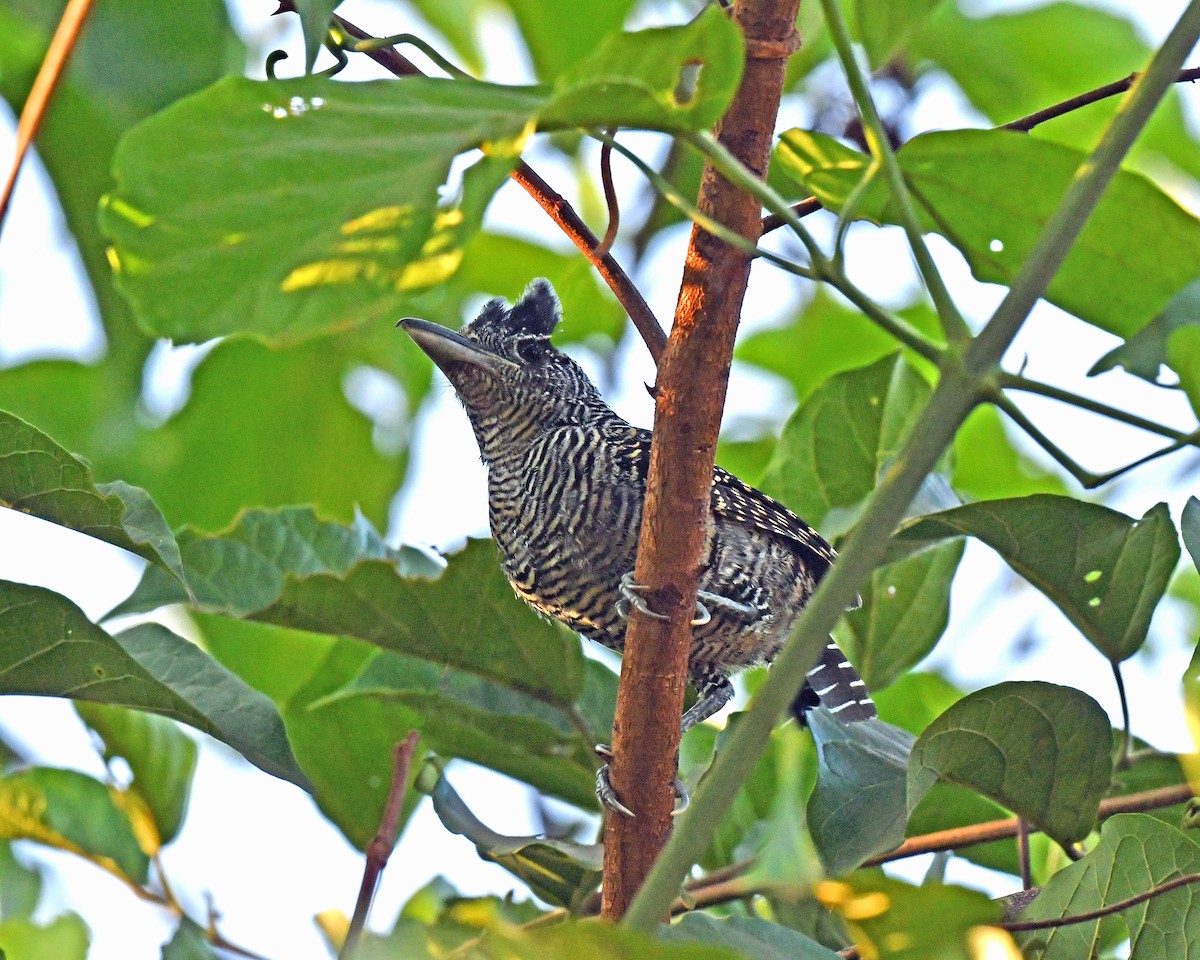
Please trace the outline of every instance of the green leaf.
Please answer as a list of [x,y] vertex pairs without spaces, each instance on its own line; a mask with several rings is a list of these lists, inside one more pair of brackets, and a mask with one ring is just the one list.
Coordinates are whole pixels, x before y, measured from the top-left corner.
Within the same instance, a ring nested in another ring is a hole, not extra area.
[[303,787],[308,783],[296,765],[274,707],[192,644],[157,624],[144,624],[113,637],[89,621],[79,608],[66,598],[43,588],[0,581],[0,688],[1,692],[63,697],[141,709],[185,722],[233,746],[255,765]]
[[39,925],[26,918],[10,918],[0,921],[0,950],[10,960],[86,960],[89,942],[89,930],[84,921],[75,913],[66,913],[43,925]]
[[161,955],[162,960],[219,960],[218,956],[207,942],[203,929],[189,918],[184,917],[170,940],[163,947]]
[[856,4],[859,33],[872,67],[876,69],[886,66],[907,43],[933,11],[941,4],[942,0],[892,0],[886,3],[873,3],[868,1]]
[[[968,16],[961,4],[944,3],[928,22],[928,27],[910,41],[909,51],[914,61],[931,60],[951,76],[973,105],[994,123],[1005,123],[1144,69],[1154,50],[1142,39],[1143,31],[1130,17],[1072,2],[1054,2],[1028,9],[980,17]],[[1200,164],[1178,90],[1169,89],[1131,150],[1131,163],[1147,171],[1161,170],[1163,159],[1193,177],[1200,177]],[[1123,100],[1118,95],[1037,126],[1032,135],[1089,150],[1095,145]]]
[[1181,529],[1182,539],[1195,566],[1200,572],[1200,500],[1193,496],[1189,498],[1183,509],[1181,517]]
[[1168,363],[1179,374],[1180,385],[1185,392],[1193,410],[1200,417],[1200,327],[1190,326],[1175,331],[1168,339]]
[[941,637],[948,622],[951,585],[963,551],[963,543],[948,543],[875,569],[862,592],[863,606],[847,613],[835,631],[835,637],[872,691],[885,687],[928,655]]
[[550,79],[562,73],[595,52],[598,40],[620,29],[634,0],[596,0],[572,9],[570,17],[564,17],[561,10],[538,0],[506,0],[505,6],[510,9],[518,27],[520,35],[527,47],[538,77],[542,79]]
[[554,905],[574,907],[599,884],[603,853],[600,844],[586,845],[567,841],[544,839],[534,836],[505,836],[492,831],[475,816],[443,775],[439,776],[431,792],[434,809],[444,826],[453,833],[461,834],[474,843],[481,857],[499,864],[524,881],[539,898]]
[[168,718],[107,705],[76,701],[75,708],[82,720],[103,741],[103,757],[109,762],[118,757],[125,759],[133,776],[129,788],[145,802],[153,818],[159,846],[170,843],[178,833],[186,811],[196,764],[197,751],[195,743],[181,731],[176,723]]
[[740,960],[741,955],[726,947],[696,943],[668,942],[612,924],[572,920],[557,925],[525,930],[510,928],[492,930],[470,953],[469,960],[597,960],[727,960]]
[[895,683],[877,693],[872,692],[881,716],[887,723],[898,726],[914,734],[919,734],[938,716],[965,694],[938,673],[909,672],[898,678]]
[[894,849],[903,842],[907,818],[906,783],[909,755],[915,740],[910,733],[876,720],[845,726],[822,708],[809,712],[808,719],[817,748],[819,769],[815,788],[808,802],[807,817],[810,834],[828,874],[835,875],[849,872],[871,856]]
[[37,868],[24,866],[14,855],[11,841],[0,841],[0,920],[10,920],[16,918],[29,918],[37,907],[42,888],[42,874]]
[[1157,505],[1138,521],[1108,508],[1066,497],[1035,495],[1027,497],[974,503],[918,519],[902,527],[896,538],[902,543],[928,542],[960,535],[974,536],[993,547],[1014,570],[1044,592],[1100,651],[1115,663],[1130,657],[1144,644],[1153,612],[1168,585],[1180,554],[1178,540],[1165,503]]
[[25,839],[75,853],[136,884],[146,883],[150,859],[138,843],[130,817],[118,804],[115,792],[101,782],[76,771],[36,767],[0,776],[0,836],[9,839]]
[[[1144,814],[1122,814],[1106,820],[1101,829],[1099,842],[1083,859],[1066,867],[1048,881],[1037,898],[1019,915],[1018,920],[1056,919],[1088,912],[1146,892],[1156,886],[1180,876],[1200,872],[1200,846],[1177,828]],[[1129,960],[1154,960],[1169,957],[1175,960],[1196,960],[1200,955],[1200,892],[1193,884],[1153,897],[1118,914],[1129,930]],[[1089,955],[1100,934],[1100,920],[1072,924],[1019,935],[1027,956],[1048,960],[1072,960]]]
[[723,11],[708,8],[686,25],[625,33],[612,33],[599,42],[591,54],[561,74],[555,81],[553,98],[539,112],[539,129],[603,126],[620,126],[682,132],[708,129],[719,120],[740,83],[746,50],[741,31]]
[[1128,373],[1158,385],[1162,366],[1169,363],[1169,342],[1175,331],[1191,326],[1200,325],[1200,281],[1196,281],[1185,288],[1168,302],[1159,315],[1125,342],[1100,358],[1087,373],[1091,377],[1121,365]]
[[[348,84],[316,76],[265,83],[231,77],[147,120],[123,139],[113,162],[118,187],[102,207],[101,226],[114,242],[117,283],[150,333],[189,343],[235,331],[250,331],[265,339],[288,341],[396,313],[404,289],[435,283],[454,271],[462,249],[440,250],[441,260],[407,273],[436,227],[437,192],[455,155],[488,140],[513,163],[525,122],[538,101],[529,91],[423,78]],[[445,116],[445,123],[428,124],[430,110]],[[445,210],[443,225],[459,215]]]
[[342,0],[293,0],[294,8],[300,19],[304,36],[305,54],[305,73],[311,73],[318,54],[329,32],[330,22],[334,10]]
[[762,488],[815,526],[845,528],[847,518],[874,489],[879,472],[896,453],[931,390],[900,356],[887,356],[868,366],[833,376],[816,390],[788,421],[764,478]]
[[90,467],[31,425],[7,412],[0,411],[0,504],[92,536],[132,552],[167,571],[181,583],[185,583],[178,547],[164,518],[145,491],[121,482],[95,485]]
[[[897,156],[925,230],[942,234],[965,255],[977,280],[1006,284],[1016,276],[1080,166],[1087,160],[1087,152],[1008,131],[963,130],[923,134],[906,143]],[[1149,180],[1130,171],[1119,171],[1047,290],[1045,298],[1089,322],[1126,339],[1148,324],[1185,285],[1195,279],[1195,264],[1188,252],[1200,243],[1200,223]],[[795,129],[784,134],[775,154],[783,169],[813,192],[829,208],[840,213],[847,198],[867,170],[869,158],[825,136]],[[888,201],[881,179],[868,188],[855,216],[877,222],[897,223],[895,208]],[[1020,202],[1013,200],[1012,183],[1022,183]],[[1139,284],[1124,283],[1124,276],[1139,276]],[[1140,216],[1131,221],[1128,210],[1138,209]]]
[[755,917],[730,917],[719,919],[708,914],[693,912],[684,915],[679,922],[662,928],[662,939],[671,942],[691,942],[727,947],[746,960],[837,960],[839,955],[812,939],[786,927]]
[[[392,749],[412,730],[412,712],[368,697],[328,700],[329,696],[350,682],[377,651],[356,641],[196,614],[205,645],[220,662],[275,701],[298,761],[313,783],[313,796],[319,807],[357,849],[365,850],[377,831],[387,798],[392,772]],[[411,790],[406,794],[399,824],[404,825],[421,798]]]
[[126,630],[115,637],[120,646],[188,708],[184,715],[168,714],[226,743],[257,767],[307,790],[312,786],[295,761],[282,723],[271,701],[251,688],[196,646],[158,624],[148,623]]
[[937,780],[966,785],[1012,810],[1063,845],[1082,839],[1093,827],[1112,774],[1112,731],[1105,713],[1092,698],[1075,689],[1041,682],[1005,682],[968,695],[949,708],[919,737],[913,749],[908,776],[908,806],[912,810]]
[[580,709],[554,706],[474,674],[389,651],[380,651],[350,684],[314,705],[318,707],[345,698],[371,697],[410,713],[410,727],[419,730],[426,746],[439,754],[469,760],[529,783],[539,790],[588,808],[594,807],[595,759],[592,745],[610,736],[617,678],[611,670],[593,661],[587,661],[588,682],[605,702],[583,732],[580,728],[587,720]]
[[[386,546],[363,520],[351,528],[321,521],[306,507],[274,511],[249,511],[227,533],[209,536],[186,530],[180,533],[181,553],[200,609],[312,632],[349,636],[437,664],[453,666],[562,707],[574,704],[584,688],[584,659],[576,638],[536,617],[514,595],[500,568],[491,541],[474,541],[452,558],[438,580],[427,579],[435,567],[427,556],[409,547],[399,552]],[[160,578],[149,575],[117,614],[147,609],[146,604],[161,601]]]
[[[101,225],[113,241],[117,280],[147,330],[183,343],[241,331],[279,343],[397,315],[406,291],[438,284],[459,267],[465,241],[477,230],[487,201],[507,175],[534,123],[547,129],[587,126],[646,126],[666,130],[705,129],[722,113],[740,78],[742,47],[739,30],[715,10],[683,27],[611,36],[550,89],[411,77],[388,81],[342,83],[318,76],[262,83],[231,77],[147,120],[123,139],[113,163],[118,186],[102,208]],[[486,156],[468,172],[459,206],[440,209],[438,194],[457,155],[481,146]],[[681,69],[697,60],[704,64],[696,91],[685,103],[674,98]]]
[[[999,904],[977,891],[952,886],[932,885],[917,887],[881,875],[859,874],[851,883],[829,883],[818,889],[818,894],[824,903],[844,916],[852,933],[854,943],[864,955],[889,960],[973,960],[990,954],[976,948],[971,933],[974,928],[995,923],[1000,913]],[[996,956],[1011,956],[1015,948],[1009,940],[1009,952],[997,951]],[[1008,940],[1008,935],[996,931],[1002,942]]]

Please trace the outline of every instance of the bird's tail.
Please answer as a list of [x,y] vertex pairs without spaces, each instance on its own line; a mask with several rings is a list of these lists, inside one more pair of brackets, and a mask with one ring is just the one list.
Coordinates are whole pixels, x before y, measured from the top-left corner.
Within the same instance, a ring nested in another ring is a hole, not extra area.
[[807,679],[792,705],[792,712],[801,726],[806,725],[806,713],[819,705],[824,706],[840,721],[847,725],[863,721],[877,716],[877,709],[861,677],[837,645],[830,639],[824,647],[817,663],[807,674]]

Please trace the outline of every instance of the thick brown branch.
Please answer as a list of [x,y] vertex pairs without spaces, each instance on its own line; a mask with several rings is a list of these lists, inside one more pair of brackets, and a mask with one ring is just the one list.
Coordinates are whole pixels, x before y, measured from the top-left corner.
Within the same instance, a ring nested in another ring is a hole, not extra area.
[[[639,291],[608,250],[597,251],[600,241],[566,200],[556,192],[526,162],[520,161],[510,177],[525,190],[594,266],[628,314],[655,361],[659,361],[666,343],[666,334]],[[422,70],[393,48],[387,47],[365,51],[366,55],[397,76],[421,75]],[[333,19],[346,34],[358,40],[376,39],[339,15]]]
[[[666,623],[634,613],[627,634],[614,730],[611,783],[636,816],[636,820],[613,814],[606,819],[602,914],[610,920],[622,917],[669,835],[679,731],[698,575],[709,526],[709,506],[715,451],[736,330],[751,263],[749,256],[695,227],[691,236],[675,318],[658,376],[653,444],[635,575],[651,608],[671,618]],[[799,0],[738,0],[732,13],[747,39],[749,54],[741,86],[718,128],[717,137],[748,168],[763,177],[769,159],[787,59],[796,41],[794,27]],[[759,239],[761,209],[757,201],[706,167],[697,204],[703,212],[754,243]]]
[[[1041,124],[1099,101],[1119,95],[1127,91],[1140,74],[1135,72],[1122,79],[1068,99],[1021,118],[1009,122],[995,128],[1023,132],[1027,132]],[[798,217],[802,218],[823,208],[819,200],[814,197],[809,197],[791,207]],[[774,214],[763,218],[762,234],[766,234],[784,225],[783,219]],[[1200,68],[1189,68],[1179,72],[1175,83],[1200,81]]]

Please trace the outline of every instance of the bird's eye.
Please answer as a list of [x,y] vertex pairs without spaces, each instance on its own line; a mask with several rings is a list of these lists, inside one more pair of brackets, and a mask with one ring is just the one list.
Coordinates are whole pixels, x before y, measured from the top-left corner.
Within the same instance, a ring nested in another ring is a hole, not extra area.
[[541,338],[521,340],[516,346],[516,352],[521,359],[529,363],[537,363],[544,359],[550,349],[548,343]]

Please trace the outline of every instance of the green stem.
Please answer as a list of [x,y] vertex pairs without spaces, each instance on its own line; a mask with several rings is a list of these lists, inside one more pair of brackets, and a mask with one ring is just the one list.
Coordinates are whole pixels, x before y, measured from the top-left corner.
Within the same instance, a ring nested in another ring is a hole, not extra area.
[[1011,399],[998,390],[987,394],[988,399],[1005,414],[1060,465],[1065,469],[1086,489],[1091,489],[1103,483],[1101,476],[1089,471],[1072,458],[1036,426],[1016,405]]
[[1082,167],[995,314],[959,360],[956,349],[946,351],[941,379],[898,457],[892,462],[863,517],[850,536],[844,552],[801,615],[786,647],[712,766],[625,917],[623,923],[634,929],[652,930],[668,912],[686,874],[710,844],[712,836],[763,751],[771,731],[799,688],[830,630],[887,550],[889,537],[919,487],[977,401],[980,384],[995,370],[1004,352],[1062,262],[1124,156],[1200,35],[1200,0],[1192,1],[1127,97],[1095,150]]
[[1031,393],[1042,396],[1089,411],[1177,441],[1183,440],[1190,435],[1176,429],[1141,417],[1126,411],[1045,383],[1029,379],[1021,375],[1002,372],[996,376],[996,382],[999,387]]
[[826,258],[816,242],[784,199],[766,184],[748,171],[717,141],[706,133],[684,135],[685,141],[701,152],[724,177],[756,197],[764,207],[782,219],[799,237],[810,255],[812,275],[833,286],[887,332],[931,362],[937,363],[941,355],[941,347],[904,321],[889,314],[852,284],[839,267]]
[[615,149],[633,163],[647,179],[662,198],[707,232],[753,257],[762,258],[788,272],[805,279],[817,279],[813,270],[759,247],[705,213],[682,196],[669,181],[608,133],[592,131],[592,136]]
[[970,338],[970,330],[950,295],[925,243],[913,201],[873,100],[866,79],[855,58],[849,34],[837,0],[820,0],[829,31],[863,122],[868,147],[872,155],[882,166],[894,202],[922,278],[933,302],[949,343],[966,343]]

